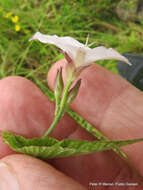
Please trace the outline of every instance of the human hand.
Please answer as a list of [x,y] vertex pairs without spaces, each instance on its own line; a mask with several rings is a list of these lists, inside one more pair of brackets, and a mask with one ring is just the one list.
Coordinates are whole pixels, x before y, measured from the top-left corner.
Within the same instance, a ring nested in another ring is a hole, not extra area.
[[[47,163],[32,157],[25,155],[15,154],[0,138],[0,144],[1,150],[0,155],[2,163],[0,165],[0,189],[5,190],[18,189],[43,190],[52,189],[56,190],[65,189],[80,190],[87,188],[104,189],[108,188],[104,186],[91,187],[89,183],[107,182],[138,183],[134,188],[140,190],[143,185],[142,181],[143,169],[142,161],[143,151],[143,143],[139,143],[127,146],[122,148],[129,158],[132,163],[133,167],[130,166],[112,151],[107,151],[95,153],[87,155],[54,159],[48,161],[52,166]],[[96,65],[88,68],[81,74],[82,82],[79,93],[74,102],[72,103],[71,108],[77,112],[85,119],[91,123],[112,140],[120,140],[142,138],[143,134],[142,126],[143,124],[142,116],[143,110],[143,96],[142,92],[138,90],[123,79]],[[8,130],[27,137],[39,137],[43,135],[52,121],[54,110],[54,106],[42,93],[38,88],[29,81],[21,77],[9,77],[0,81],[0,129],[1,131]],[[93,140],[94,138],[77,125],[67,114],[52,132],[52,136],[60,139],[64,138],[81,139]],[[61,66],[65,67],[65,61],[63,60],[54,65],[48,75],[48,83],[52,89],[57,67]],[[115,186],[110,189],[120,189],[120,186]],[[124,188],[133,189],[132,186]],[[78,182],[85,186],[84,188]],[[135,171],[135,167],[139,172]],[[5,163],[8,166],[4,167]]]

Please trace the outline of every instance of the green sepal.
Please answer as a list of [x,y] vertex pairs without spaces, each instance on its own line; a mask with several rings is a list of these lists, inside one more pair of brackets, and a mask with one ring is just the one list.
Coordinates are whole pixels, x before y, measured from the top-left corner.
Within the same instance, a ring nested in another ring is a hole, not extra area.
[[81,83],[81,79],[79,79],[73,87],[69,90],[66,104],[69,106],[75,98],[77,96]]
[[81,79],[77,80],[77,82],[75,84],[68,92],[67,98],[65,106],[63,110],[63,114],[64,113],[69,109],[69,106],[73,101],[76,97],[78,93],[81,83]]
[[57,72],[56,79],[55,77],[54,92],[55,101],[56,105],[55,114],[56,116],[59,109],[59,107],[61,100],[60,98],[62,94],[64,86],[62,75],[62,67],[60,67]]
[[49,158],[68,157],[66,156],[80,155],[107,150],[116,148],[122,146],[135,143],[138,142],[143,141],[143,139],[139,139],[122,141],[94,141],[90,142],[86,140],[77,140],[65,139],[61,141],[58,141],[57,139],[49,137],[27,139],[21,136],[13,134],[10,132],[6,131],[2,132],[2,137],[3,141],[9,145],[14,151],[34,156],[45,160]]

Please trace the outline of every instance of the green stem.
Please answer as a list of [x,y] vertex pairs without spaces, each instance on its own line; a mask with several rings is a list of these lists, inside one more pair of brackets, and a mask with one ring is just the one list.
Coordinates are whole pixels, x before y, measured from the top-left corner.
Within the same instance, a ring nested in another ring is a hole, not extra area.
[[72,83],[72,81],[71,80],[67,81],[67,82],[63,92],[63,96],[60,104],[59,110],[56,115],[51,125],[48,130],[43,137],[45,137],[49,136],[49,135],[52,131],[56,125],[62,117],[63,116],[65,112],[65,108],[68,95],[69,88],[71,87]]
[[70,80],[68,81],[67,82],[67,83],[64,89],[63,96],[61,101],[60,108],[59,112],[64,110],[67,98],[69,89],[71,87],[72,83],[72,81]]
[[61,114],[58,114],[53,121],[48,130],[44,135],[43,137],[45,137],[49,136],[49,135],[52,131],[61,118]]

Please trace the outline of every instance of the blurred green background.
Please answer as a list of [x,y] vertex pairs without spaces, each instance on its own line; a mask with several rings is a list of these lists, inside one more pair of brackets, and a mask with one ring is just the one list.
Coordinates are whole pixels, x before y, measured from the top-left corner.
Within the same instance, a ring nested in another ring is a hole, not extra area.
[[[142,5],[137,4],[137,0],[124,1],[120,0],[65,0],[67,1],[59,0],[1,0],[0,3],[0,78],[12,75],[16,75],[23,76],[37,84],[45,93],[47,89],[46,78],[49,69],[54,62],[62,58],[62,56],[55,46],[43,44],[37,41],[29,42],[28,39],[37,31],[47,34],[55,34],[61,36],[71,36],[83,43],[85,43],[88,33],[90,34],[89,43],[96,42],[92,47],[103,45],[107,47],[113,47],[121,53],[143,53],[143,33],[142,10],[138,8]],[[116,65],[116,61],[99,61],[98,63],[117,74]]]

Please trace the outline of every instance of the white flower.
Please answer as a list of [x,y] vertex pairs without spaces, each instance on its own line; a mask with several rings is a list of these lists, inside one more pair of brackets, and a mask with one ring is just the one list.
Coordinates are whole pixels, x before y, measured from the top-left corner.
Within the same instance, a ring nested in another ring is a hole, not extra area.
[[114,59],[122,61],[130,65],[132,64],[128,61],[128,59],[123,56],[115,50],[111,48],[107,49],[106,47],[101,46],[94,48],[90,48],[74,39],[74,38],[66,36],[64,37],[59,37],[56,35],[46,35],[39,32],[36,32],[30,39],[30,41],[36,39],[43,43],[47,43],[52,44],[58,47],[69,56],[72,60],[76,67],[89,65],[90,64],[93,62],[100,60]]

